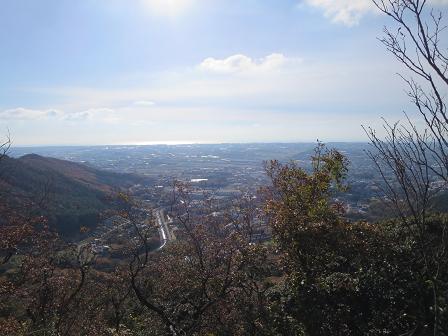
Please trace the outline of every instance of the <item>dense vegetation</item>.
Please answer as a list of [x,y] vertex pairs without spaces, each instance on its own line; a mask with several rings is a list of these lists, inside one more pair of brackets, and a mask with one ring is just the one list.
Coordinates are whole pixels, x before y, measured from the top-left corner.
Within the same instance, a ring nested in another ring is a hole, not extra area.
[[100,221],[100,214],[111,206],[107,198],[113,191],[128,187],[141,182],[144,178],[127,174],[118,174],[98,170],[82,165],[66,161],[43,157],[36,155],[27,155],[17,159],[4,157],[1,164],[0,177],[1,195],[3,202],[8,202],[11,207],[20,208],[33,207],[36,214],[45,215],[51,227],[64,236],[74,238],[79,231],[81,226],[95,228]]
[[[274,161],[267,164],[267,174],[273,182],[260,192],[261,203],[252,198],[246,198],[219,216],[212,215],[217,209],[213,199],[207,198],[199,205],[191,200],[189,187],[178,184],[172,211],[182,229],[180,238],[157,253],[149,248],[149,239],[154,233],[152,227],[139,226],[142,216],[137,204],[125,196],[120,197],[120,214],[134,224],[134,232],[130,232],[129,244],[122,249],[122,262],[111,272],[100,271],[96,266],[98,259],[87,246],[79,246],[64,243],[46,229],[43,218],[37,218],[34,227],[25,232],[16,242],[14,254],[5,259],[1,284],[0,328],[7,335],[182,335],[328,335],[433,334],[435,327],[441,336],[448,332],[446,291],[448,282],[448,249],[445,233],[448,217],[434,214],[427,218],[425,244],[420,247],[418,236],[399,220],[373,224],[346,221],[341,205],[331,201],[335,191],[345,189],[344,180],[347,167],[346,158],[336,151],[328,151],[320,144],[313,158],[313,171],[307,171],[294,164],[283,165]],[[252,236],[261,219],[271,225],[274,243],[254,243]],[[434,269],[439,273],[436,281],[441,297],[434,301]],[[9,233],[18,228],[16,224],[9,222]]]

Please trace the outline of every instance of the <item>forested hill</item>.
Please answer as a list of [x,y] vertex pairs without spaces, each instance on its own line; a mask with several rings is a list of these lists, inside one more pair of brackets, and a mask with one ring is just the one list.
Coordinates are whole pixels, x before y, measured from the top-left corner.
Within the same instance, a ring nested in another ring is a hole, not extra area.
[[71,180],[75,181],[91,189],[100,191],[109,192],[118,188],[126,188],[133,185],[144,182],[148,182],[148,180],[141,176],[130,174],[123,174],[105,171],[93,168],[79,163],[41,156],[34,154],[30,154],[21,157],[17,160],[26,165],[43,172],[56,173],[60,174]]
[[7,202],[15,207],[24,207],[23,211],[30,211],[30,206],[48,217],[52,227],[62,234],[70,238],[76,238],[82,227],[95,227],[99,222],[101,212],[111,207],[110,196],[114,191],[125,189],[133,185],[141,183],[150,184],[148,179],[136,175],[115,173],[98,170],[81,164],[30,154],[17,159],[6,157],[0,163],[0,194],[2,202]]

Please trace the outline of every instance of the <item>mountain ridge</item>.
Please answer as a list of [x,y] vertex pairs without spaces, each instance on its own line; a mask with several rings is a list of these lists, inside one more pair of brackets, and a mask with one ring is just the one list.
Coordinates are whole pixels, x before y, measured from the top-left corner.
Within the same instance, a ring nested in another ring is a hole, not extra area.
[[34,211],[47,217],[52,228],[67,237],[73,238],[79,234],[81,227],[95,228],[101,222],[101,213],[113,207],[110,197],[116,192],[125,190],[135,184],[152,184],[151,180],[142,176],[104,171],[78,163],[33,154],[29,154],[18,158],[5,157],[0,163],[0,194],[2,201],[8,203],[17,208],[25,207],[24,199],[28,200],[35,207]]

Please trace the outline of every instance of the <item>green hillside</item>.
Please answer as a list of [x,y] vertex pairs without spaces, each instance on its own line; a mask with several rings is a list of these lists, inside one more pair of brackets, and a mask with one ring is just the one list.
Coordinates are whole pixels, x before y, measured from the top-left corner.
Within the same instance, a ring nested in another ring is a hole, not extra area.
[[98,170],[81,164],[50,158],[43,157],[32,154],[17,159],[5,158],[0,164],[0,192],[2,200],[15,207],[27,207],[27,211],[32,211],[44,214],[48,217],[51,226],[60,233],[69,238],[76,238],[81,227],[93,228],[99,223],[101,213],[111,207],[110,196],[114,191],[122,190],[139,183],[150,183],[150,181],[139,176],[126,174],[119,174]]

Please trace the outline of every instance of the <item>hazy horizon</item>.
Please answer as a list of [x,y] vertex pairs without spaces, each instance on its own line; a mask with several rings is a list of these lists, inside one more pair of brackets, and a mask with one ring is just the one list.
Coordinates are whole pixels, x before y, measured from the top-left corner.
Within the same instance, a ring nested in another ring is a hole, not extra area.
[[[300,145],[311,144],[316,144],[317,140],[315,141],[270,141],[248,142],[184,142],[165,142],[143,143],[106,144],[86,144],[82,145],[74,144],[55,144],[33,145],[15,145],[12,141],[11,146],[12,149],[43,148],[52,148],[93,147],[123,147],[168,146],[203,146],[211,145],[209,146],[218,145],[283,145],[281,144],[292,145],[296,144]],[[324,142],[318,141],[328,145],[335,144],[355,144],[366,145],[370,143],[367,141],[330,141]]]

